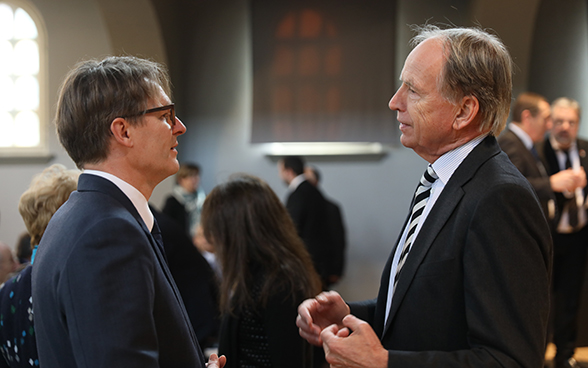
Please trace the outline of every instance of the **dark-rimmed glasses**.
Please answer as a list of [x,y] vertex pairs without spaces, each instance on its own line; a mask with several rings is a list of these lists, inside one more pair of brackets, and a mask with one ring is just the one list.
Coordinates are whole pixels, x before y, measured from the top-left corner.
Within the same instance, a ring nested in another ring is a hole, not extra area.
[[176,123],[175,109],[175,105],[174,103],[167,105],[166,105],[145,110],[141,112],[134,114],[126,115],[122,118],[126,118],[142,116],[150,113],[168,110],[170,110],[170,112],[169,116],[165,116],[167,123],[171,126],[169,127],[174,127]]

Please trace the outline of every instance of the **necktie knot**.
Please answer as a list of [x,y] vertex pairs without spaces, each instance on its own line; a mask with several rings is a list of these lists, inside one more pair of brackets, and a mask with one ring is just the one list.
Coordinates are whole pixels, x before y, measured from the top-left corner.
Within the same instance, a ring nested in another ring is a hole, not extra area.
[[420,184],[426,187],[430,188],[434,182],[438,179],[438,177],[431,165],[429,164],[426,171],[423,174],[420,181]]

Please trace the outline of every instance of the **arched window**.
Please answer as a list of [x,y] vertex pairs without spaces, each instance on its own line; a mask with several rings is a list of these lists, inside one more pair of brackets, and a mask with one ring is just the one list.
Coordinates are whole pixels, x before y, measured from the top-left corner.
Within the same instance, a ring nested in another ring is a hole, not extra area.
[[46,110],[44,106],[47,98],[45,91],[46,80],[44,47],[45,43],[44,31],[36,12],[30,4],[22,1],[6,1],[0,0],[0,156],[24,156],[44,154],[46,150],[45,135],[45,128],[47,124]]

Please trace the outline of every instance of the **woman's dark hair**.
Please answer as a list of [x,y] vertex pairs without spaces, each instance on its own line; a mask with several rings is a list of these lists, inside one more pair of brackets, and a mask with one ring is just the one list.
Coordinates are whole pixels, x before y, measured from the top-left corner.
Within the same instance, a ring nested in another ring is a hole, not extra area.
[[[270,187],[260,179],[252,176],[241,174],[214,188],[207,197],[203,207],[201,222],[205,236],[209,242],[215,246],[223,272],[220,303],[221,311],[231,313],[248,307],[265,306],[270,295],[279,290],[305,298],[313,297],[320,292],[320,280],[313,266],[310,256],[298,234],[288,212]],[[263,275],[259,297],[253,294],[256,273],[260,269]]]

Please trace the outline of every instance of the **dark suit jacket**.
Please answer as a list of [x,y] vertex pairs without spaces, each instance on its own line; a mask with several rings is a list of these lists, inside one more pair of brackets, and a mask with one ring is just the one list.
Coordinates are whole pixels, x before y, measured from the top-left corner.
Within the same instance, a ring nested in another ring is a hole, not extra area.
[[78,184],[78,189],[54,215],[45,232],[35,259],[32,283],[37,341],[41,366],[48,368],[93,367],[204,367],[204,360],[189,320],[161,250],[130,200],[111,182],[98,176],[81,174]]
[[530,183],[536,192],[545,215],[550,225],[554,226],[555,210],[551,216],[548,209],[548,202],[556,200],[551,187],[549,176],[544,166],[540,167],[537,161],[539,157],[535,158],[516,134],[510,130],[506,130],[497,140],[502,150],[508,155],[510,160]]
[[328,219],[327,204],[326,200],[318,189],[307,181],[303,181],[288,197],[286,203],[286,207],[297,229],[299,235],[305,243],[314,263],[316,269],[323,281],[327,278],[330,268],[330,263],[333,260]]
[[327,204],[328,224],[330,232],[330,240],[332,248],[330,256],[329,266],[329,270],[328,274],[340,277],[344,274],[345,261],[346,239],[346,230],[343,221],[342,213],[339,206],[334,202],[327,199]]
[[[560,171],[559,165],[556,154],[548,138],[537,145],[537,149],[542,160],[550,176]],[[580,163],[586,172],[588,172],[588,158],[586,152],[588,152],[588,141],[579,139],[576,141],[580,159]],[[558,210],[558,216],[556,219],[556,224],[559,222],[562,210],[566,202],[570,200],[563,195],[563,193],[555,192],[556,206]],[[585,199],[588,194],[588,186],[583,189]]]
[[534,367],[541,367],[543,362],[549,306],[549,287],[552,247],[549,230],[533,189],[500,149],[494,137],[487,137],[468,156],[456,170],[428,215],[415,241],[402,270],[392,302],[388,324],[384,326],[385,311],[392,255],[384,270],[377,300],[351,304],[353,314],[369,322],[389,353],[389,367]]

